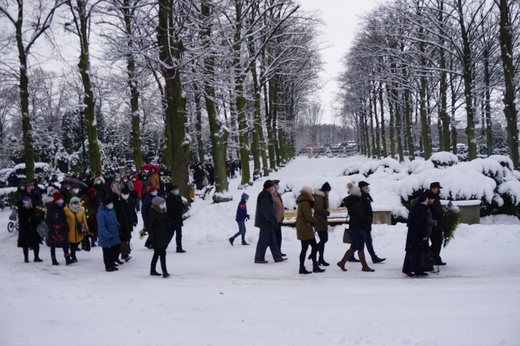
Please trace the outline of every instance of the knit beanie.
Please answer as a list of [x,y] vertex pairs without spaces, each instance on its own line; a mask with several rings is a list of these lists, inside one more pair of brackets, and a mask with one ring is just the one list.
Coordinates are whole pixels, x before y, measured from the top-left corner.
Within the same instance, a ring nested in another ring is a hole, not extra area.
[[94,188],[90,188],[87,192],[89,197],[92,197],[96,195],[97,193],[97,192]]
[[111,197],[107,196],[103,199],[102,203],[105,207],[106,206],[110,204],[114,202],[113,201]]
[[54,193],[53,196],[53,200],[56,201],[57,201],[64,198],[64,196],[58,191]]
[[150,193],[157,190],[157,187],[153,185],[149,187],[148,186],[147,192]]
[[162,197],[157,197],[159,196],[152,198],[152,203],[154,206],[158,206],[165,201]]
[[325,182],[321,188],[322,191],[331,191],[331,187],[329,183],[327,182]]

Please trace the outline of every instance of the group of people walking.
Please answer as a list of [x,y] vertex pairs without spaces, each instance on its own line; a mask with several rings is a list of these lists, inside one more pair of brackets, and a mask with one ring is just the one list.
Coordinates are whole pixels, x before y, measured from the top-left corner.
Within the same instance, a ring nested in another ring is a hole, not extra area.
[[[45,241],[50,250],[52,265],[60,265],[56,253],[56,248],[62,248],[66,266],[78,262],[77,252],[82,251],[90,251],[91,247],[100,246],[103,252],[103,261],[107,272],[117,271],[118,267],[131,259],[130,253],[132,233],[138,222],[137,212],[141,210],[144,222],[143,228],[148,235],[147,246],[154,250],[150,270],[152,276],[161,275],[166,278],[170,276],[166,267],[166,247],[176,234],[177,252],[184,253],[182,246],[182,218],[185,208],[177,186],[161,187],[156,170],[149,172],[127,172],[113,176],[97,174],[80,180],[70,177],[66,177],[58,190],[55,186],[49,186],[45,194],[36,181],[26,184],[23,180],[19,182],[17,190],[12,197],[12,207],[18,218],[19,226],[18,247],[23,248],[24,262],[29,262],[29,249],[34,250],[34,262],[42,262],[40,255],[40,245]],[[160,259],[162,274],[156,272],[156,263]],[[158,195],[161,188],[166,192],[165,198]],[[142,209],[139,200],[143,197]]]

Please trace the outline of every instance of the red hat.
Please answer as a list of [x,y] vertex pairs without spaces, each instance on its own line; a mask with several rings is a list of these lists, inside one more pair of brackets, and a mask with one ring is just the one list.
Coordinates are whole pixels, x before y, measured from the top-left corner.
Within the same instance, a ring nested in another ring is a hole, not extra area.
[[97,194],[97,191],[93,188],[89,188],[87,192],[89,197],[91,197]]
[[53,198],[55,202],[59,200],[64,198],[64,196],[58,191],[59,192],[55,192],[53,195]]
[[157,190],[157,187],[153,185],[151,186],[147,189],[147,192],[150,193]]

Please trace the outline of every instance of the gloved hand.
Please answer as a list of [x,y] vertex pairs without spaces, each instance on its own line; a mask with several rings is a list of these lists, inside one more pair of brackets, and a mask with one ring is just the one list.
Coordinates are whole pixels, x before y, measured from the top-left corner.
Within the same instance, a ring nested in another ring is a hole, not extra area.
[[246,220],[250,220],[250,215],[248,215],[250,214],[246,215]]

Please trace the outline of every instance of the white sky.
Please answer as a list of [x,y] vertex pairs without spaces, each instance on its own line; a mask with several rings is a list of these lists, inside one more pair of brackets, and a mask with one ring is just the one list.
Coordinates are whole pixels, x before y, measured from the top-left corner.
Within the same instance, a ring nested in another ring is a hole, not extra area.
[[321,53],[324,64],[324,71],[319,75],[325,84],[320,93],[316,95],[316,99],[321,101],[324,112],[323,123],[333,123],[335,112],[333,108],[335,101],[335,95],[339,89],[335,79],[342,70],[341,60],[348,50],[354,38],[355,31],[360,17],[374,8],[381,1],[375,0],[295,0],[301,5],[302,9],[308,12],[315,13],[321,17],[324,23],[322,29],[323,35],[321,39],[324,48]]

